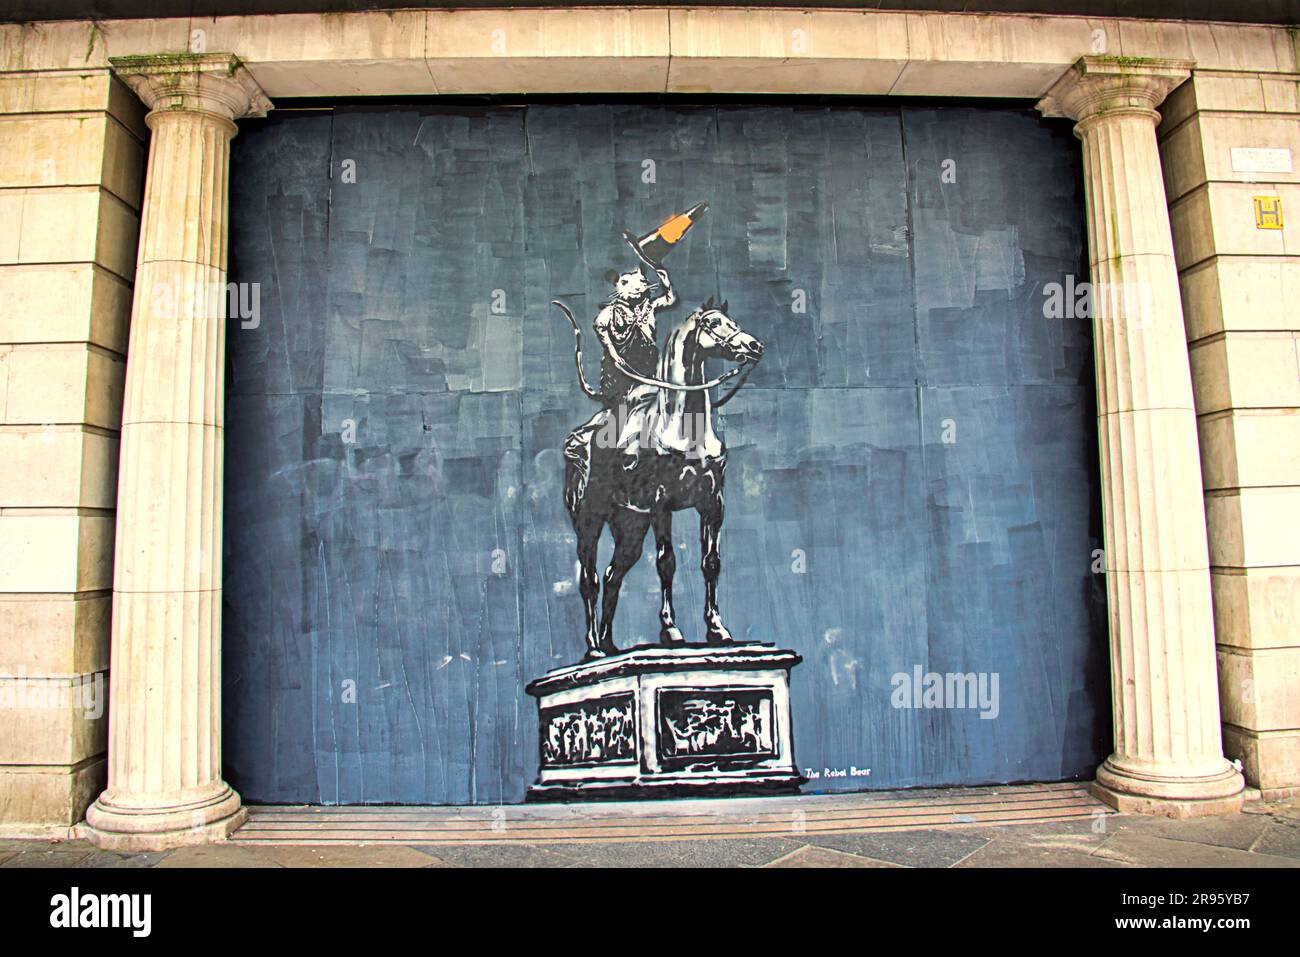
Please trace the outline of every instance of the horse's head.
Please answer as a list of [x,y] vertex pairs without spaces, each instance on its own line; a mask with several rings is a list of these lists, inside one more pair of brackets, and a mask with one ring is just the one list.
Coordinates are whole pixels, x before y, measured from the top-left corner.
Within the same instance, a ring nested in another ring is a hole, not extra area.
[[[711,299],[690,314],[670,336],[661,354],[657,380],[641,380],[659,387],[656,407],[648,419],[656,449],[702,460],[717,460],[725,456],[725,445],[713,429],[712,411],[722,406],[734,396],[764,353],[763,342],[743,331],[729,315],[727,303],[717,304]],[[709,358],[737,364],[722,374],[706,381],[705,365]],[[714,401],[708,391],[733,378],[735,382],[727,394]]]
[[707,357],[742,363],[757,363],[763,354],[764,346],[760,340],[742,330],[728,314],[728,305],[725,301],[717,306],[711,298],[693,314],[696,330],[696,346]]

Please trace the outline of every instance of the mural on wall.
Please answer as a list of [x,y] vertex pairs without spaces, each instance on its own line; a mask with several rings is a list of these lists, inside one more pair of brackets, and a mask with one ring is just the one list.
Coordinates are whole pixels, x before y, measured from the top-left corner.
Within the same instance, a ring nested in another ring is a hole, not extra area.
[[[1104,577],[1093,572],[1100,541],[1091,328],[1086,314],[1043,315],[1048,292],[1086,274],[1079,150],[1069,127],[1025,109],[755,105],[646,103],[364,107],[292,112],[245,124],[232,144],[230,280],[260,285],[260,313],[228,322],[223,593],[224,772],[249,803],[492,803],[658,788],[801,788],[803,793],[1089,777],[1110,749]],[[616,559],[613,529],[589,547],[602,496],[678,487],[661,448],[683,454],[695,488],[725,460],[725,522],[706,536],[695,504],[672,513],[671,536],[659,536],[653,509],[631,522],[639,559],[626,570],[604,625],[597,588]],[[692,363],[685,328],[719,355]],[[708,390],[683,391],[657,386],[723,378]],[[586,390],[575,366],[575,324],[581,330]],[[635,377],[606,360],[602,331]]]
[[[642,237],[623,234],[633,252],[659,281],[652,286],[641,267],[623,273],[607,272],[613,291],[591,324],[602,349],[598,390],[588,383],[583,366],[581,326],[566,305],[555,299],[574,331],[577,378],[582,393],[602,407],[565,440],[564,502],[575,534],[579,585],[585,616],[585,663],[555,670],[528,686],[542,710],[540,774],[528,797],[542,799],[786,791],[804,782],[794,763],[789,714],[789,667],[801,659],[768,643],[752,642],[736,648],[718,607],[727,451],[712,415],[734,397],[764,354],[764,343],[743,330],[728,313],[728,302],[705,301],[671,332],[661,350],[657,338],[657,315],[679,303],[663,258],[687,233],[708,206],[699,202]],[[632,649],[611,666],[601,660],[620,653],[614,641],[614,624],[623,580],[639,559],[652,528],[660,597],[658,646]],[[722,654],[688,647],[672,604],[676,560],[672,516],[681,510],[698,513],[703,591],[704,644],[727,648]],[[592,774],[553,759],[575,749],[563,735],[570,728]],[[604,528],[610,528],[614,551],[602,580],[597,571],[598,548]],[[733,363],[733,368],[710,379],[705,371],[710,359]],[[633,748],[608,747],[609,738],[622,742],[629,730],[636,740]],[[639,722],[604,704],[618,697]],[[737,380],[715,403],[709,392]]]
[[[676,645],[684,641],[671,601],[674,571],[673,512],[692,509],[698,513],[703,554],[706,639],[711,645],[732,642],[717,606],[717,581],[721,566],[719,540],[724,511],[726,447],[713,428],[712,413],[734,396],[746,373],[761,359],[764,346],[727,315],[727,303],[705,302],[671,333],[661,354],[656,337],[656,313],[678,303],[666,268],[642,249],[654,242],[676,242],[705,207],[702,203],[671,219],[643,241],[629,237],[629,243],[661,283],[652,288],[639,268],[621,275],[609,274],[615,289],[592,323],[602,348],[599,391],[588,385],[582,365],[581,329],[568,308],[556,300],[574,329],[578,380],[584,394],[603,405],[599,412],[569,435],[565,443],[565,502],[576,536],[589,660],[615,652],[613,625],[623,578],[640,557],[647,531],[654,529],[657,568],[662,596],[660,641]],[[612,532],[615,552],[604,578],[603,604],[597,629],[597,600],[601,590],[596,568],[598,541],[606,525]],[[738,367],[706,382],[705,363],[714,358],[736,362]],[[739,385],[715,404],[708,391],[739,375]]]

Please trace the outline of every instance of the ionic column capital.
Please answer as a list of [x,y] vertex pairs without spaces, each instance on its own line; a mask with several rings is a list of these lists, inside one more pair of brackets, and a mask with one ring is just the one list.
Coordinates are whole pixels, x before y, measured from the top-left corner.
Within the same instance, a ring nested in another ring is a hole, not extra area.
[[156,116],[176,112],[210,114],[230,123],[243,118],[265,116],[274,106],[238,56],[226,53],[205,53],[118,57],[109,58],[114,73],[128,85],[150,109],[150,126]]
[[1195,61],[1155,58],[1083,56],[1068,69],[1037,104],[1037,109],[1049,117],[1066,117],[1077,121],[1076,133],[1086,123],[1108,115],[1144,115],[1156,122],[1160,119],[1156,108],[1170,92],[1190,76]]

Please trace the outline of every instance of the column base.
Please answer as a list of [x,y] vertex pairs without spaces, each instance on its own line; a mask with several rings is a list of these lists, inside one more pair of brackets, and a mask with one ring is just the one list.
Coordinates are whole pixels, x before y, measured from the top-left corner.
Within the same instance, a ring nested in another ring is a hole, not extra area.
[[118,851],[156,851],[191,845],[223,841],[246,820],[247,810],[242,807],[239,795],[224,782],[217,782],[216,786],[205,794],[181,799],[175,804],[132,804],[130,796],[112,796],[108,790],[87,810],[84,830],[86,839],[102,849]]
[[1193,777],[1159,775],[1125,769],[1113,762],[1113,756],[1099,767],[1096,779],[1089,788],[1093,796],[1123,813],[1140,813],[1180,819],[1233,813],[1241,811],[1244,798],[1244,780],[1240,772],[1225,761],[1224,770],[1212,775]]

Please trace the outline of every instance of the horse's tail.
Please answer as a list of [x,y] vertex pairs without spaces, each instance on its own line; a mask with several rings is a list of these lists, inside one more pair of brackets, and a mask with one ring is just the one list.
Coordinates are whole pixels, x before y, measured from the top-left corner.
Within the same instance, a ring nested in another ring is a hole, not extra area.
[[575,359],[580,387],[587,397],[598,402],[603,401],[600,393],[593,389],[586,380],[582,360],[582,335],[580,327],[570,310],[560,300],[553,300],[552,304],[560,308],[572,326],[575,336]]

